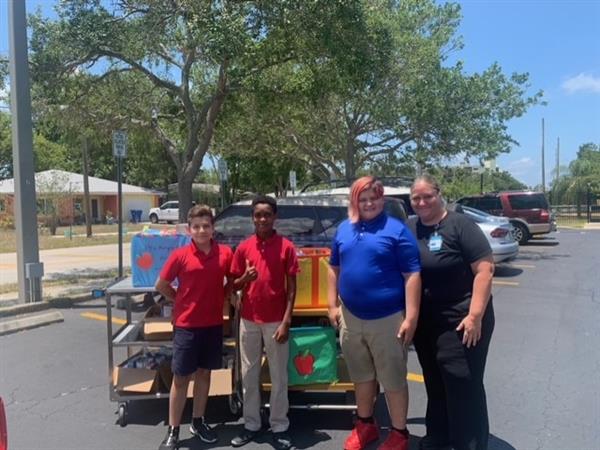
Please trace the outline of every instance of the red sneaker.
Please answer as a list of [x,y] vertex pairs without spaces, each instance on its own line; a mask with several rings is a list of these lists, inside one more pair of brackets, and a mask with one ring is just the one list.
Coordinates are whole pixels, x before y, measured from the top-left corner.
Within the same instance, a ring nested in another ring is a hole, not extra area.
[[369,443],[379,439],[379,429],[376,423],[366,423],[360,420],[357,420],[354,428],[346,440],[344,446],[344,450],[361,450]]
[[386,439],[378,448],[378,450],[408,450],[409,446],[409,437],[408,433],[404,434],[396,430],[391,430],[388,435]]

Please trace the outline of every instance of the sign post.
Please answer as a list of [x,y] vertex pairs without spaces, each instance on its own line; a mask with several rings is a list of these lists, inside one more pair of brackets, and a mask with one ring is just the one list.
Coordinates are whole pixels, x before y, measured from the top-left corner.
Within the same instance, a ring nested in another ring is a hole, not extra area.
[[118,192],[117,196],[118,206],[118,276],[121,280],[123,276],[123,242],[122,209],[122,161],[127,155],[127,133],[123,130],[117,130],[112,133],[113,154],[117,160],[117,172]]
[[228,180],[228,170],[227,163],[225,159],[222,158],[218,160],[218,169],[220,182],[221,196],[221,210],[225,209],[225,192],[226,184]]
[[297,186],[296,172],[293,170],[292,169],[289,173],[289,179],[290,187],[292,191],[292,195],[295,195],[295,190]]

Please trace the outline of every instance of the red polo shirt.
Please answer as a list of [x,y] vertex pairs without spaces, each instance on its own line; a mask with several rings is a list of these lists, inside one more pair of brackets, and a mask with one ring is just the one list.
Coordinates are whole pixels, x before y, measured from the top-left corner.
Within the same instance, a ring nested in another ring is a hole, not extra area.
[[234,255],[231,270],[233,276],[237,278],[243,274],[246,268],[246,260],[250,261],[256,268],[259,277],[248,284],[243,293],[241,318],[258,323],[278,322],[282,320],[285,312],[287,302],[286,295],[286,276],[296,275],[299,271],[297,256],[293,244],[287,239],[275,233],[271,238],[263,240],[254,235],[250,237],[238,246]]
[[174,250],[163,267],[160,275],[161,279],[172,282],[177,278],[178,284],[173,312],[173,324],[178,327],[186,328],[205,327],[223,324],[224,282],[224,277],[230,276],[230,269],[233,253],[230,247],[213,242],[210,252],[206,254],[198,249],[193,241],[188,245]]

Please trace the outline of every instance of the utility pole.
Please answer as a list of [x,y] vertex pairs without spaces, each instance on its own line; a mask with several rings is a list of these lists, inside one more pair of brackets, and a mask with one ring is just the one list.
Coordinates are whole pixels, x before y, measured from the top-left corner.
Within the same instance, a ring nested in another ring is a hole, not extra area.
[[41,278],[43,274],[43,264],[39,262],[39,252],[37,222],[35,181],[33,154],[31,108],[27,46],[26,2],[22,0],[9,0],[8,5],[9,35],[10,105],[12,126],[13,165],[15,193],[14,212],[16,236],[18,289],[20,303],[42,301]]
[[544,118],[542,118],[542,136],[541,157],[542,179],[542,191],[544,192],[546,191],[545,174],[545,127]]
[[560,143],[560,139],[558,136],[557,140],[556,155],[556,166],[555,181],[555,185],[557,185],[559,180],[560,173],[559,168],[559,161]]

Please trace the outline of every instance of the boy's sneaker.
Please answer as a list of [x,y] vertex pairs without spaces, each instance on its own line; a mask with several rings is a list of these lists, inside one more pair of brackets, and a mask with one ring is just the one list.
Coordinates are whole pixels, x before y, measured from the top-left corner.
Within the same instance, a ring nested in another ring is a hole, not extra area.
[[218,439],[217,435],[214,430],[210,427],[204,422],[203,418],[193,418],[190,426],[190,430],[191,434],[197,437],[202,441],[206,443],[215,443]]
[[244,428],[240,434],[231,440],[231,445],[234,447],[240,447],[247,444],[251,441],[258,435],[259,431],[254,431]]
[[379,439],[379,430],[377,425],[375,422],[367,423],[360,420],[357,420],[354,428],[346,440],[344,446],[344,450],[361,450],[369,443]]
[[401,432],[397,430],[392,429],[389,433],[386,439],[378,448],[378,450],[408,450],[409,442],[409,436],[408,432]]
[[175,450],[178,448],[179,440],[179,427],[173,427],[169,426],[168,429],[167,434],[165,438],[159,446],[159,450]]
[[292,448],[292,444],[291,439],[287,432],[273,432],[272,439],[273,445],[276,450],[288,450]]

